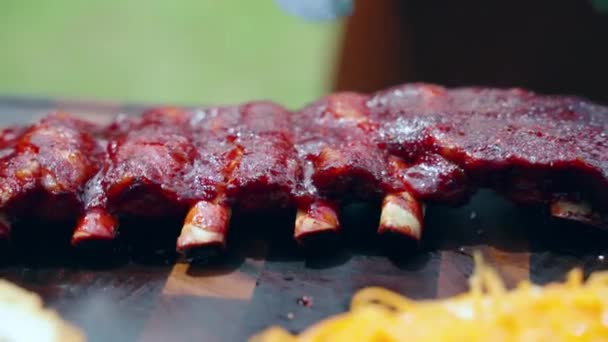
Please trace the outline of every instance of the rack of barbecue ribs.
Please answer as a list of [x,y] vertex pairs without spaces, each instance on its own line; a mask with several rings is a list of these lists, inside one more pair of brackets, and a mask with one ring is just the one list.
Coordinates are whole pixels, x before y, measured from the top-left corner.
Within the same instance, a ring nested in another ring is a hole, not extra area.
[[579,98],[539,95],[521,89],[447,88],[426,84],[407,84],[373,94],[341,93],[330,95],[293,113],[272,102],[252,102],[237,106],[197,108],[154,108],[136,116],[120,116],[108,125],[93,124],[64,113],[52,113],[32,125],[7,128],[0,134],[0,239],[10,240],[12,225],[24,216],[50,220],[73,219],[76,223],[70,243],[76,246],[92,241],[113,241],[119,232],[119,223],[124,216],[153,218],[179,214],[186,216],[175,247],[183,253],[207,247],[225,247],[232,210],[255,211],[282,208],[295,210],[294,238],[303,245],[313,236],[340,232],[340,206],[351,200],[376,201],[382,205],[378,233],[403,236],[418,242],[423,232],[424,203],[464,204],[479,187],[491,188],[518,204],[543,206],[554,216],[602,227],[608,216],[608,108]]

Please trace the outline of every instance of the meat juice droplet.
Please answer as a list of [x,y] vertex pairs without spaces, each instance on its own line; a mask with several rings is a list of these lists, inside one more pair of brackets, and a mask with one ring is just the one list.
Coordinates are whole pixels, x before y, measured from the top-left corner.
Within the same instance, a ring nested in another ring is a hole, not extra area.
[[297,302],[298,304],[308,308],[312,307],[313,303],[313,298],[310,296],[303,296],[299,298],[298,298]]

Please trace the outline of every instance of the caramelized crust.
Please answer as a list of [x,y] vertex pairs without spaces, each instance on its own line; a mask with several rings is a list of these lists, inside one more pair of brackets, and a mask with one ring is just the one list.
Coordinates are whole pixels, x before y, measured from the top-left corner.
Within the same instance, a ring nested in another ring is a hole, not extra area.
[[422,232],[422,201],[433,201],[457,205],[463,203],[479,187],[491,187],[517,203],[547,205],[554,216],[603,226],[608,208],[608,108],[578,98],[541,96],[521,89],[447,88],[424,84],[408,84],[372,94],[341,93],[330,95],[294,113],[268,101],[253,102],[242,105],[198,109],[156,108],[135,117],[120,117],[104,128],[57,112],[29,127],[7,128],[0,132],[0,180],[1,238],[8,238],[12,221],[27,214],[49,219],[79,218],[72,242],[114,239],[121,216],[154,217],[188,214],[177,248],[183,250],[211,243],[225,245],[231,209],[253,211],[282,208],[297,208],[295,237],[299,241],[318,232],[339,232],[338,209],[341,203],[352,199],[383,202],[379,232],[398,232],[418,240]]

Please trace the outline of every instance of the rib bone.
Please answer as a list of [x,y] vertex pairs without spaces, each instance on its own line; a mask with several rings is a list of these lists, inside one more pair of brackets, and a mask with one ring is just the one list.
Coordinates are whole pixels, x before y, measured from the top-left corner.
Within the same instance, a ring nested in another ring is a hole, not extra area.
[[602,221],[601,215],[594,211],[590,203],[585,201],[578,201],[560,198],[553,201],[550,207],[551,215],[558,218],[575,221],[597,226],[603,226],[607,225]]
[[0,213],[0,241],[10,240],[11,226],[10,222],[4,213]]
[[337,213],[334,205],[325,201],[318,200],[307,205],[306,207],[298,209],[296,216],[294,237],[301,245],[308,236],[315,235],[323,232],[328,233],[335,233],[339,231],[340,227]]
[[113,216],[103,209],[96,208],[88,210],[77,224],[76,229],[72,236],[71,244],[75,246],[87,241],[107,241],[112,240],[115,238],[118,226],[118,222]]
[[206,201],[198,201],[190,210],[187,215],[179,237],[177,241],[177,251],[181,253],[185,253],[194,248],[213,246],[218,246],[225,249],[226,243],[226,238],[231,212],[230,208],[223,204]]
[[415,240],[420,240],[422,232],[422,223],[423,209],[419,202],[407,191],[403,191],[395,194],[390,194],[385,197],[383,201],[379,227],[378,232],[380,234],[391,232],[410,237]]

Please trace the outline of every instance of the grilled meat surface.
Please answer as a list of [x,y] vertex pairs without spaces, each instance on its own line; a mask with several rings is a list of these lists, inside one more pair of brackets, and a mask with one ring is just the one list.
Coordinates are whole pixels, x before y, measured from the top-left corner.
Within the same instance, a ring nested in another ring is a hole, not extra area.
[[25,215],[51,220],[78,218],[72,240],[74,246],[89,241],[115,239],[121,217],[160,217],[180,214],[186,218],[176,246],[181,253],[205,246],[224,246],[232,209],[251,211],[297,208],[294,238],[303,243],[313,235],[338,232],[340,227],[338,207],[345,201],[360,200],[383,202],[379,233],[393,232],[418,241],[422,233],[422,202],[438,202],[456,205],[464,203],[478,187],[489,187],[520,204],[546,205],[554,216],[602,226],[608,209],[608,108],[579,98],[542,96],[521,89],[447,88],[426,84],[407,84],[373,94],[341,93],[330,95],[293,113],[272,102],[252,102],[237,106],[184,109],[169,107],[155,108],[133,117],[120,117],[105,126],[88,123],[64,113],[52,113],[31,126],[5,128],[0,133],[0,239],[10,239],[11,223]]

